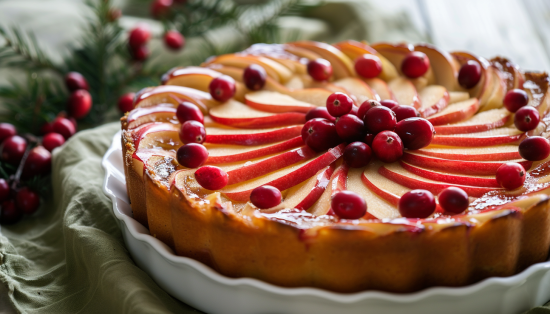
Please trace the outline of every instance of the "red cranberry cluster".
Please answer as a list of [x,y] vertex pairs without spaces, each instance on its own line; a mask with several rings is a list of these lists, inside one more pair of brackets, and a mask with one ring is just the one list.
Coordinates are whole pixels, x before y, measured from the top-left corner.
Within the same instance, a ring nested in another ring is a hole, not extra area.
[[[429,191],[421,189],[417,189],[408,192],[401,196],[398,205],[398,210],[403,217],[410,218],[426,218],[430,216],[435,212],[437,207],[434,195]],[[465,211],[468,207],[469,203],[468,194],[463,190],[457,187],[447,187],[438,194],[439,204],[444,212],[451,214],[459,214]]]
[[[144,61],[148,58],[150,53],[149,49],[147,45],[151,37],[151,33],[150,29],[148,25],[143,23],[138,25],[133,29],[130,32],[128,41],[129,49],[133,59],[140,62]],[[168,30],[164,35],[164,42],[167,48],[175,51],[179,50],[183,48],[185,44],[185,37],[178,32],[174,30]]]

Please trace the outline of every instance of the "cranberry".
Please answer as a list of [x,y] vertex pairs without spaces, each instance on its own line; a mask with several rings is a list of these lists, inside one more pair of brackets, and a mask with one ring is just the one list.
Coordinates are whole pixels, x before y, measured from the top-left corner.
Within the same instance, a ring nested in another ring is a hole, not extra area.
[[179,134],[181,140],[184,144],[193,143],[197,143],[202,144],[206,137],[206,131],[204,127],[199,121],[189,120],[182,124]]
[[172,50],[176,51],[181,49],[183,48],[185,44],[185,40],[184,36],[177,31],[172,30],[165,32],[164,38],[164,42],[166,46]]
[[518,89],[514,89],[507,92],[503,101],[504,106],[508,109],[507,110],[513,113],[517,112],[519,109],[527,105],[529,101],[529,99],[527,94],[524,90]]
[[184,123],[191,120],[196,121],[202,124],[204,123],[204,117],[200,109],[194,104],[190,102],[184,101],[179,104],[177,108],[176,115],[180,123]]
[[190,143],[185,145],[184,145],[179,148],[176,155],[178,163],[185,167],[190,168],[197,168],[201,166],[205,163],[207,159],[209,154],[207,149],[202,144],[194,143]]
[[243,75],[243,80],[245,84],[248,89],[256,91],[262,89],[266,83],[267,75],[265,70],[262,66],[255,64],[251,64],[244,70]]
[[236,84],[233,78],[227,75],[223,75],[212,80],[209,86],[209,90],[212,97],[217,101],[224,102],[228,100],[233,97],[236,91]]
[[379,102],[381,105],[386,107],[391,110],[395,107],[399,105],[396,100],[383,100]]
[[403,144],[399,136],[395,133],[391,131],[382,131],[375,136],[372,143],[372,149],[377,158],[382,161],[389,163],[397,161],[403,154]]
[[30,215],[34,213],[39,207],[40,203],[40,199],[39,195],[35,192],[31,190],[26,187],[24,187],[17,192],[16,197],[16,204],[17,208],[21,210],[25,214]]
[[82,74],[81,74],[77,72],[70,72],[66,74],[65,79],[65,83],[67,87],[70,91],[75,91],[80,89],[89,90],[89,86],[87,81]]
[[331,116],[326,107],[317,107],[308,111],[308,112],[305,117],[306,121],[308,121],[315,118],[323,118],[333,122],[336,120],[335,117]]
[[527,106],[521,108],[516,112],[514,120],[514,124],[518,130],[525,132],[535,129],[539,123],[540,119],[539,113],[537,109],[531,106]]
[[350,110],[349,114],[356,116],[358,116],[358,110],[359,108],[357,106],[353,105],[351,110]]
[[136,48],[132,48],[130,52],[131,52],[132,58],[136,61],[137,61],[141,62],[146,60],[149,56],[150,52],[147,46],[144,45]]
[[324,151],[335,146],[339,144],[340,139],[337,133],[335,124],[325,119],[320,118],[316,118],[306,122],[302,129],[301,133],[304,143],[314,150],[317,151]]
[[459,188],[455,187],[449,187],[440,192],[438,197],[440,206],[448,213],[457,214],[464,212],[468,208],[469,204],[468,194],[463,190]]
[[133,110],[134,106],[134,101],[135,93],[127,93],[123,95],[118,99],[118,107],[120,111],[120,112],[124,113]]
[[481,78],[481,67],[478,62],[473,60],[469,60],[468,62],[463,65],[460,69],[458,76],[458,81],[461,86],[468,89],[472,88],[477,85]]
[[519,148],[519,152],[522,158],[531,161],[539,161],[547,158],[550,154],[550,144],[549,140],[543,137],[539,136],[533,136],[527,138],[520,143]]
[[151,4],[150,8],[152,16],[156,18],[160,18],[164,17],[168,14],[171,7],[173,3],[173,0],[154,0]]
[[0,179],[0,203],[5,201],[9,199],[11,190],[8,183],[5,179],[1,178]]
[[364,136],[363,141],[363,142],[370,146],[372,146],[372,143],[374,139],[375,135],[371,133],[368,133]]
[[393,130],[397,124],[396,117],[395,113],[391,110],[386,107],[382,106],[376,106],[367,111],[365,115],[364,122],[366,127],[371,133],[376,134],[382,131],[389,130]]
[[17,165],[21,160],[26,150],[27,146],[26,140],[22,136],[14,135],[4,140],[2,144],[1,150],[1,154],[2,160],[12,164]]
[[37,146],[30,151],[23,168],[22,176],[24,179],[29,178],[35,175],[43,175],[48,174],[51,170],[52,161],[51,154],[48,150],[41,146]]
[[347,114],[337,119],[336,125],[336,130],[339,137],[344,141],[349,142],[361,140],[366,132],[365,126],[363,121],[356,116],[351,114]]
[[70,116],[75,118],[80,119],[86,116],[89,112],[92,106],[92,99],[90,94],[88,91],[81,89],[82,90],[77,90],[72,93],[69,98],[67,110]]
[[401,70],[406,77],[413,78],[417,78],[423,75],[429,70],[430,64],[428,57],[424,53],[417,51],[415,51],[408,54],[407,55],[402,62],[401,66]]
[[52,132],[53,133],[49,133],[43,137],[42,144],[44,148],[51,152],[56,148],[64,144],[65,140],[65,139],[62,135],[58,133]]
[[53,122],[52,125],[53,131],[62,135],[66,140],[76,133],[76,129],[74,124],[69,119],[61,117],[57,117]]
[[328,97],[326,102],[326,106],[328,111],[331,115],[335,117],[339,117],[349,113],[353,106],[353,100],[347,95],[343,93],[339,92],[335,92]]
[[149,28],[147,24],[139,24],[136,28],[132,29],[129,36],[129,46],[134,49],[144,46],[149,40],[151,36],[151,33]]
[[282,202],[282,195],[280,191],[276,188],[268,185],[264,185],[253,189],[250,195],[250,200],[252,204],[261,209],[266,209],[271,208],[278,205]]
[[23,214],[23,212],[19,209],[17,207],[14,200],[9,200],[2,203],[2,205],[0,215],[0,224],[6,225],[11,224],[18,222],[21,218]]
[[371,99],[364,101],[359,108],[357,114],[358,117],[363,120],[365,119],[365,115],[371,108],[382,105],[381,104],[381,103],[375,100],[369,100]]
[[501,186],[506,189],[511,190],[518,188],[522,186],[526,178],[526,172],[524,168],[521,164],[513,162],[509,162],[504,164],[503,164],[497,169],[496,176],[497,183]]
[[308,73],[314,80],[319,81],[325,81],[329,79],[332,75],[333,71],[332,67],[329,61],[324,59],[318,58],[320,59],[313,60],[308,63],[307,68]]
[[370,54],[365,54],[358,57],[355,61],[355,69],[358,75],[367,78],[373,78],[378,76],[382,71],[382,64],[380,59],[378,56]]
[[397,122],[401,121],[405,119],[415,117],[419,117],[420,115],[416,109],[414,107],[406,105],[399,105],[392,108],[393,113],[394,111],[395,113]]
[[358,219],[362,217],[366,214],[367,205],[363,197],[351,191],[344,190],[336,193],[333,195],[331,203],[331,208],[338,217],[342,219]]
[[228,181],[228,175],[225,171],[218,167],[214,166],[204,166],[200,168],[195,172],[195,178],[200,185],[204,188],[210,190],[217,190],[221,189],[227,185]]
[[346,146],[344,150],[343,158],[346,163],[351,167],[356,168],[360,168],[366,166],[369,162],[371,158],[372,154],[372,150],[367,144],[360,142],[354,142]]
[[401,139],[405,148],[410,150],[414,150],[422,148],[429,145],[432,140],[434,136],[435,132],[433,125],[427,120],[422,118],[415,117],[411,118],[408,118],[397,123],[395,129],[395,133],[397,133]]
[[45,122],[41,127],[39,132],[43,135],[53,132],[53,123],[51,123]]
[[419,189],[413,190],[406,193],[401,197],[398,204],[398,208],[400,213],[403,217],[410,218],[426,218],[433,214],[436,208],[436,204],[435,199],[432,193],[426,190]]
[[9,123],[0,123],[0,143],[1,143],[7,138],[16,135],[17,133],[15,126]]

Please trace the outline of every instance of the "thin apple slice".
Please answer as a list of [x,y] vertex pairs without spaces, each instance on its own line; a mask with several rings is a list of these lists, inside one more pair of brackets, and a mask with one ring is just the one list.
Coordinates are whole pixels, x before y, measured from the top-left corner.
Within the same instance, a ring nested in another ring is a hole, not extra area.
[[512,127],[508,127],[504,128],[500,128],[482,132],[474,133],[443,135],[435,135],[431,143],[433,145],[459,146],[460,147],[470,147],[489,146],[513,143],[519,141],[524,133]]
[[206,164],[213,164],[228,163],[240,161],[251,160],[261,157],[283,152],[303,145],[303,141],[300,135],[294,138],[274,144],[269,144],[257,146],[246,146],[221,144],[214,144],[204,143],[205,146],[208,150],[209,155]]
[[487,69],[489,68],[490,64],[486,59],[473,55],[467,52],[462,52],[452,52],[451,54],[453,57],[459,64],[461,66],[471,60],[476,62],[480,65],[481,69],[481,78],[477,85],[472,88],[468,90],[470,97],[475,97],[479,99],[481,104],[485,103],[492,92],[493,89],[492,84],[492,78],[488,77],[491,73],[487,73]]
[[418,44],[413,48],[417,51],[425,53],[430,61],[430,66],[433,70],[435,77],[436,84],[443,85],[448,91],[462,90],[458,83],[457,79],[459,68],[458,62],[448,53],[439,49],[432,45],[428,44]]
[[497,145],[497,146],[466,148],[443,148],[430,146],[414,151],[416,153],[439,158],[469,161],[503,161],[507,160],[522,159],[518,151],[518,146],[514,145]]
[[388,85],[395,99],[399,104],[404,105],[409,105],[414,107],[418,109],[421,105],[421,103],[417,93],[416,89],[410,80],[400,77],[389,82]]
[[315,175],[320,170],[328,166],[337,159],[342,156],[345,145],[341,144],[311,161],[304,161],[263,176],[259,178],[242,183],[226,187],[221,192],[229,198],[236,201],[248,201],[251,192],[255,188],[262,185],[270,185],[275,187],[282,191],[294,186]]
[[435,171],[418,167],[401,161],[400,164],[403,169],[411,173],[427,179],[449,183],[454,184],[470,186],[474,186],[492,188],[500,188],[500,185],[498,184],[494,175],[488,176],[476,176],[458,175]]
[[351,40],[347,40],[336,44],[334,46],[348,56],[352,61],[356,60],[360,56],[366,54],[372,54],[376,55],[380,58],[382,65],[382,71],[379,75],[379,78],[385,81],[389,81],[399,76],[398,70],[395,67],[391,62],[373,48],[368,45],[368,44]]
[[434,126],[437,135],[443,135],[463,133],[474,133],[487,131],[501,127],[507,123],[511,116],[509,112],[505,107],[500,109],[495,109],[479,113],[467,120],[453,124]]
[[414,50],[414,46],[409,44],[393,44],[387,43],[381,42],[383,43],[376,43],[371,45],[376,51],[392,63],[392,64],[397,71],[399,75],[403,75],[401,72],[401,66],[402,62],[406,55]]
[[421,105],[419,111],[422,117],[428,117],[433,115],[443,110],[448,105],[449,101],[449,95],[446,88],[442,86],[438,85],[431,85],[420,91],[419,96]]
[[504,74],[504,78],[506,83],[507,91],[517,88],[523,88],[524,78],[523,74],[517,65],[513,63],[509,60],[505,58],[501,57],[494,57],[490,61],[500,72]]
[[398,163],[394,163],[390,164],[386,164],[378,169],[379,174],[392,181],[411,189],[425,189],[435,194],[439,194],[443,190],[449,187],[454,186],[461,188],[471,197],[480,197],[487,193],[495,190],[495,188],[490,187],[468,186],[456,184],[443,183],[425,178],[417,175],[406,170]]
[[501,108],[503,105],[503,100],[505,96],[506,92],[506,83],[504,78],[500,71],[495,67],[492,66],[487,69],[487,73],[491,73],[493,81],[493,90],[489,98],[486,103],[480,102],[480,112],[486,111],[488,110]]
[[170,85],[183,86],[196,89],[203,91],[208,92],[208,87],[210,83],[213,79],[222,75],[223,74],[212,69],[201,67],[182,67],[174,68],[170,70],[162,76],[161,81],[163,85]]
[[381,79],[377,78],[374,78],[370,79],[363,79],[363,81],[369,85],[373,91],[373,92],[379,96],[380,100],[395,100],[395,98],[389,87],[387,83]]
[[300,101],[287,95],[276,92],[263,90],[263,91],[252,92],[245,95],[246,103],[249,106],[258,110],[275,113],[296,112],[301,112],[306,113],[317,106],[312,105],[312,104]]
[[349,167],[345,163],[341,163],[335,170],[330,178],[329,185],[325,188],[323,193],[318,199],[307,211],[316,216],[326,215],[330,213],[331,209],[331,201],[334,194],[340,191],[346,190],[348,174]]
[[305,123],[305,114],[294,112],[275,114],[257,110],[239,102],[234,100],[229,100],[229,101],[219,106],[210,109],[210,115],[213,121],[225,125],[243,128],[267,128],[297,124],[301,124]]
[[[411,189],[386,178],[379,173],[379,169],[384,165],[381,161],[377,161],[368,165],[362,174],[361,179],[364,185],[375,194],[386,201],[393,206],[397,207],[401,196],[407,192],[411,190]],[[367,203],[370,200],[366,199]]]
[[173,158],[171,159],[176,159],[175,151],[169,151],[157,149],[137,149],[132,155],[132,161],[131,166],[135,172],[142,177],[145,172],[146,167],[150,164],[149,162],[153,156],[166,157]]
[[303,89],[289,90],[283,93],[294,98],[299,101],[300,101],[319,107],[326,106],[326,99],[333,93],[327,90],[319,88],[307,88]]
[[[416,154],[409,152],[405,152],[401,160],[410,164],[429,169],[451,173],[474,175],[495,175],[496,171],[500,166],[509,161],[492,162],[470,161],[445,159]],[[521,164],[527,170],[531,167],[532,162],[524,160],[512,160]]]
[[345,77],[355,76],[354,67],[352,61],[342,52],[336,48],[331,45],[325,43],[310,41],[299,41],[286,44],[286,46],[292,46],[301,48],[309,50],[319,55],[330,62],[333,68],[334,79],[336,79],[347,78]]
[[265,129],[258,129],[254,130],[230,128],[221,126],[218,127],[214,126],[206,126],[206,136],[205,143],[235,145],[243,145],[248,146],[269,144],[284,141],[301,135],[302,125],[297,125],[295,126],[291,126],[279,128]]
[[438,113],[430,116],[428,119],[434,126],[447,124],[454,123],[466,120],[472,117],[477,111],[479,107],[479,101],[475,98],[470,98],[470,99],[460,102],[452,104]]
[[146,123],[153,122],[169,122],[178,123],[176,115],[176,109],[170,104],[161,104],[153,107],[137,108],[129,112],[126,121],[127,125],[127,129],[133,129],[142,125]]
[[137,149],[149,149],[159,147],[169,150],[181,146],[181,143],[179,139],[179,125],[167,123],[156,123],[156,122],[140,126],[142,127],[136,129],[133,135],[134,143],[134,147]]
[[298,148],[255,162],[248,162],[241,166],[228,172],[229,179],[228,181],[228,185],[232,185],[256,178],[269,173],[303,161],[311,159],[318,154],[307,146]]
[[469,99],[470,97],[468,92],[460,91],[449,91],[449,104],[453,104],[455,103],[464,101]]
[[288,68],[281,64],[268,58],[257,56],[234,54],[227,54],[215,57],[207,61],[204,65],[220,64],[226,66],[244,69],[251,64],[257,64],[263,67],[266,71],[267,75],[278,82],[285,83],[294,75]]
[[377,99],[376,95],[370,87],[365,82],[358,78],[354,77],[347,77],[349,78],[344,78],[333,82],[334,85],[341,87],[347,90],[348,94],[354,95],[358,101],[358,105],[362,104],[365,100],[370,99]]
[[190,102],[196,105],[205,113],[207,113],[209,108],[212,108],[220,104],[220,103],[213,99],[210,94],[202,91],[191,88],[171,85],[163,85],[155,87],[148,87],[141,90],[137,93],[134,99],[134,108],[150,107],[164,103],[172,104],[175,108],[179,103],[170,95],[174,95],[179,98]]
[[532,106],[538,109],[541,117],[544,117],[550,107],[550,96],[548,96],[549,92],[549,81],[548,74],[544,73],[536,72],[525,72],[525,81],[523,85],[524,90],[526,91],[529,97],[529,101],[528,105]]

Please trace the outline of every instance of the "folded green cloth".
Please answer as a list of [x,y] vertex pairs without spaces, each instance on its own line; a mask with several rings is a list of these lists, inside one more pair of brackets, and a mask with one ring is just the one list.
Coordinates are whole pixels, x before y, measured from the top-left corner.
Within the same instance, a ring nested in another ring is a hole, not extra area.
[[102,157],[110,145],[114,135],[120,127],[120,123],[111,123],[98,128],[78,133],[61,148],[54,152],[52,175],[53,197],[39,212],[13,226],[3,227],[0,239],[0,281],[8,287],[10,299],[16,309],[25,313],[195,313],[197,311],[169,296],[145,273],[135,265],[125,247],[117,222],[111,213],[111,202],[102,191],[104,172],[101,165]]

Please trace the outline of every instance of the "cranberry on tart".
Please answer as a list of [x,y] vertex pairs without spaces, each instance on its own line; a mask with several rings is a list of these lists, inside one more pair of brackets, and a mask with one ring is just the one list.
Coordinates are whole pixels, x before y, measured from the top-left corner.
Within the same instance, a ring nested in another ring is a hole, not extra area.
[[174,249],[176,254],[199,260],[225,276],[254,278],[285,287],[315,287],[340,292],[354,292],[372,289],[395,292],[410,292],[433,286],[464,286],[492,276],[509,276],[547,258],[550,246],[550,167],[548,75],[523,71],[504,58],[488,60],[466,52],[449,53],[427,44],[415,45],[345,41],[332,45],[307,40],[279,45],[256,44],[242,52],[212,57],[200,67],[174,68],[163,76],[161,86],[146,88],[135,95],[133,109],[121,119],[124,163],[128,193],[135,219],[150,229],[150,233]]

